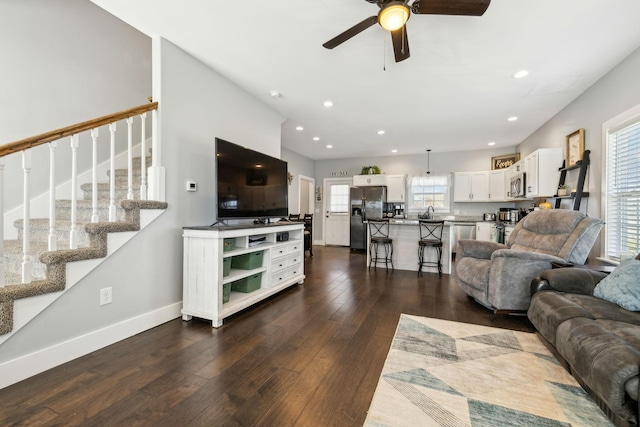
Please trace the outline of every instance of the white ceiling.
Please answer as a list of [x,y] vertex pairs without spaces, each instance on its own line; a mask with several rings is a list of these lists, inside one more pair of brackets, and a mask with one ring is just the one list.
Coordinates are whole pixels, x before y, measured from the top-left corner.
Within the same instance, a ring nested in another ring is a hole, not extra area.
[[[413,15],[407,24],[411,58],[395,64],[389,34],[377,24],[332,50],[323,49],[322,44],[365,18],[377,14],[378,7],[363,0],[264,1],[158,0],[91,0],[149,36],[159,35],[196,57],[288,118],[282,129],[282,146],[312,159],[390,155],[393,148],[400,154],[424,153],[427,147],[435,152],[486,149],[490,140],[509,151],[640,46],[640,0],[493,0],[483,17]],[[514,79],[512,75],[523,68],[531,72],[525,79]],[[283,94],[278,100],[269,95],[273,89]],[[332,108],[322,107],[325,99],[335,102]],[[517,122],[506,121],[509,116],[518,116]],[[297,125],[304,126],[303,132],[294,130]]]

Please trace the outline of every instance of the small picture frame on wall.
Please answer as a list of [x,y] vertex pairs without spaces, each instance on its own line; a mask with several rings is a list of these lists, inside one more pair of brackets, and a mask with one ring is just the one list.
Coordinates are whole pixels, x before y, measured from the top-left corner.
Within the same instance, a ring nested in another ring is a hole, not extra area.
[[582,158],[584,150],[584,130],[585,129],[581,128],[566,136],[566,150],[565,167],[571,167],[576,165]]
[[514,153],[510,154],[493,157],[491,159],[491,169],[494,170],[500,169],[504,169],[508,168],[518,161],[520,160],[520,153]]

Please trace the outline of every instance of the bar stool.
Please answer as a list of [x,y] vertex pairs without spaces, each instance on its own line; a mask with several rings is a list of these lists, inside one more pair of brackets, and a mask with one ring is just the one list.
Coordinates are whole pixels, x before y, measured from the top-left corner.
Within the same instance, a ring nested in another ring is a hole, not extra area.
[[[388,271],[388,264],[391,264],[393,270],[393,263],[392,259],[393,253],[393,240],[389,236],[389,221],[369,221],[368,223],[369,228],[370,242],[369,250],[370,256],[370,260],[368,268],[370,269],[371,265],[377,266],[378,262],[385,262],[385,267]],[[382,257],[378,254],[379,246],[382,245],[384,250],[384,257]]]
[[[424,266],[437,266],[439,277],[442,273],[442,265],[441,261],[443,244],[442,241],[442,237],[444,225],[444,220],[419,220],[420,240],[419,239],[418,256],[419,263],[418,270],[418,276],[421,276],[422,268]],[[437,261],[424,261],[425,248],[435,248],[437,257]]]

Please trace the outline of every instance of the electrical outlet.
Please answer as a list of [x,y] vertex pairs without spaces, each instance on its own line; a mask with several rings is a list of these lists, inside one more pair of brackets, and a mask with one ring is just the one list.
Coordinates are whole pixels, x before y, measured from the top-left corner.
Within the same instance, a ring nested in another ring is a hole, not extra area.
[[100,289],[100,306],[104,305],[109,304],[112,302],[112,287],[110,287],[106,288]]

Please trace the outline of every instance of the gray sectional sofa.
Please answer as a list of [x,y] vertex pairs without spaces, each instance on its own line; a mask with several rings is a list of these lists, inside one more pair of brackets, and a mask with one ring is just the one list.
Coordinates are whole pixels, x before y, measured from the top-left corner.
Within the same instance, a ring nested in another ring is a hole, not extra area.
[[628,287],[610,298],[604,290],[600,291],[597,286],[610,290],[619,276],[613,277],[619,267],[605,280],[606,274],[579,268],[563,268],[544,271],[531,283],[532,291],[531,304],[528,310],[528,317],[543,340],[565,367],[592,396],[616,426],[638,426],[638,400],[640,377],[640,307],[635,306],[630,310],[623,308],[629,298],[635,298],[635,305],[639,304],[638,291],[640,287],[640,261],[630,260],[636,262],[632,270],[627,272]]

